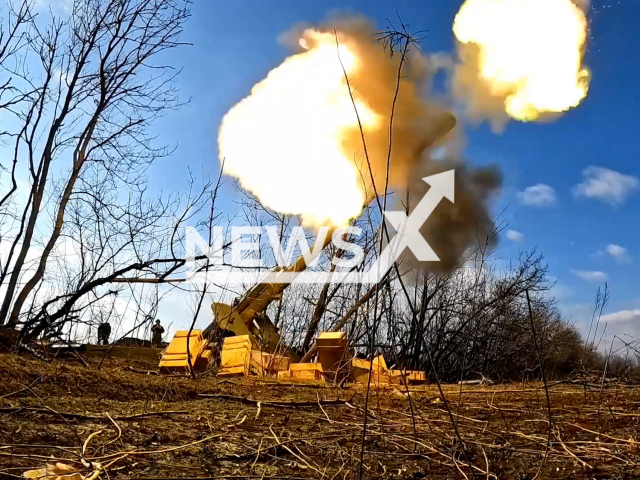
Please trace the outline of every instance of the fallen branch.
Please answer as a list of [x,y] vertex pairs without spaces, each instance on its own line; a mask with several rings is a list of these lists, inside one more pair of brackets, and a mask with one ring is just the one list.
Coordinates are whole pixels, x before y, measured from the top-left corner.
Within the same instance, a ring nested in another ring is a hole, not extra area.
[[142,374],[147,375],[159,375],[159,371],[153,370],[142,370],[136,369],[130,366],[126,366],[125,365],[124,370],[134,373]]
[[253,400],[246,397],[235,396],[224,394],[200,394],[197,396],[204,398],[216,398],[226,400],[230,400],[239,402],[243,404],[267,406],[277,408],[305,408],[323,406],[340,406],[345,405],[351,401],[355,395],[355,394],[348,400],[321,400],[309,402],[268,402],[257,400]]
[[280,480],[315,480],[310,477],[279,476],[266,476],[263,474],[246,474],[244,475],[226,475],[203,477],[141,477],[136,480],[206,480],[229,479],[236,479],[257,478],[261,479],[264,478]]
[[458,385],[489,385],[494,383],[493,381],[484,377],[482,379],[468,380],[462,380],[458,382]]
[[145,375],[160,375],[163,377],[168,378],[172,377],[177,378],[187,378],[189,375],[181,374],[162,374],[157,370],[141,370],[128,366],[121,367],[126,371],[133,373]]

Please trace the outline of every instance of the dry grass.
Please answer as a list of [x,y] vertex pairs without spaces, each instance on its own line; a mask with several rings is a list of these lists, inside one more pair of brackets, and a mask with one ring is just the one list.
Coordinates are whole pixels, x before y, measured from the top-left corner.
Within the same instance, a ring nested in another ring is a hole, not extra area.
[[[328,479],[358,478],[362,433],[364,391],[360,388],[319,388],[282,385],[272,380],[248,379],[221,380],[211,377],[194,380],[129,372],[113,361],[99,372],[63,360],[47,364],[21,357],[0,355],[0,477],[19,477],[26,468],[43,465],[50,456],[90,472],[98,461],[106,470],[99,478],[299,478]],[[468,387],[444,386],[472,468],[465,464],[465,457],[434,386],[412,388],[413,418],[408,397],[396,389],[372,390],[363,468],[365,478],[494,478],[522,479],[534,477],[547,449],[548,419],[545,395],[539,384]],[[640,391],[618,385],[604,390],[559,384],[550,388],[553,415],[551,443],[542,473],[543,478],[638,478],[640,474],[640,439],[636,437],[640,415]],[[304,407],[267,405],[268,401],[310,402]],[[317,405],[319,400],[348,400],[340,405]],[[253,399],[262,404],[241,402],[237,397]],[[199,397],[202,393],[223,395],[211,398]],[[136,414],[170,412],[146,417]]]

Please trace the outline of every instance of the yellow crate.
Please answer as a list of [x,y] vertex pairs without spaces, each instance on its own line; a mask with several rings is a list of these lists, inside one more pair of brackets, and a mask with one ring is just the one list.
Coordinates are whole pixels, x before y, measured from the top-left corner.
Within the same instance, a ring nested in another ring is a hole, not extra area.
[[278,378],[284,378],[296,381],[325,382],[322,366],[316,363],[296,363],[290,365],[289,370],[278,373]]
[[338,382],[348,374],[350,361],[348,347],[348,342],[344,332],[321,332],[317,338],[316,343],[318,350],[318,362],[322,365],[323,370],[330,380]]
[[[199,361],[198,360],[204,352],[208,351],[208,342],[203,338],[202,331],[198,330],[193,330],[189,336],[189,331],[177,331],[171,342],[163,352],[159,364],[161,373],[189,373],[189,355],[191,358],[191,364],[196,368],[205,368],[210,354]],[[187,338],[189,346],[189,353],[187,353]]]
[[219,375],[247,375],[251,358],[251,342],[248,335],[239,335],[225,338],[221,355],[221,361]]

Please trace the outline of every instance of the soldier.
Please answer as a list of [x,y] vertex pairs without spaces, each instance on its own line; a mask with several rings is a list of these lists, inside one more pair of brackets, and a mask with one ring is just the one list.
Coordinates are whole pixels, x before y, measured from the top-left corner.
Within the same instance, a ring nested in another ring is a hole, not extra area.
[[98,327],[97,333],[98,335],[98,344],[107,345],[109,344],[109,339],[111,331],[111,325],[107,322],[102,322]]
[[156,319],[154,324],[151,329],[152,335],[152,346],[153,346],[157,347],[161,345],[162,341],[162,334],[164,333],[164,329],[161,325],[159,319]]

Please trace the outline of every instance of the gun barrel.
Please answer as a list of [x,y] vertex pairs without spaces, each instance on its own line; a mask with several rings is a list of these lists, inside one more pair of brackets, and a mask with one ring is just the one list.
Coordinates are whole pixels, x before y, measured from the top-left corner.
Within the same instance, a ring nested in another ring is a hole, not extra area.
[[[230,308],[230,311],[224,316],[228,317],[234,313],[240,316],[243,322],[250,327],[254,319],[264,314],[271,302],[278,298],[291,283],[259,283],[249,289],[237,304]],[[308,266],[303,254],[296,261],[287,267],[278,267],[273,271],[285,273],[303,272]],[[331,241],[335,228],[330,228],[322,244],[322,248],[315,252],[314,259],[326,248]],[[216,318],[204,331],[205,336],[209,337],[213,331],[216,323],[225,320]],[[216,307],[216,302],[212,306],[215,314]],[[275,327],[271,327],[275,332]]]

